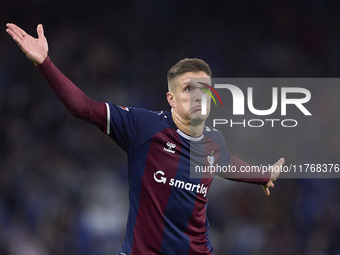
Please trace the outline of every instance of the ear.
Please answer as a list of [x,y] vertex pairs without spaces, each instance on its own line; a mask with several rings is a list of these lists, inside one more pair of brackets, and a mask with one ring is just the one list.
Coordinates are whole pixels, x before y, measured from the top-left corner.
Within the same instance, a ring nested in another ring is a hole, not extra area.
[[172,92],[167,92],[167,99],[169,104],[173,109],[175,105],[174,98],[174,93]]

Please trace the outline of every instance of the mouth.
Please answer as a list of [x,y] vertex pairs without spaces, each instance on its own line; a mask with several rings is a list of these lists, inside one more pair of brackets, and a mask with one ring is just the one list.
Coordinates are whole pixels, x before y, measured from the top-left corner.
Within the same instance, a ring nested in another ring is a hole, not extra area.
[[197,111],[195,110],[201,110],[201,105],[198,105],[191,107],[191,110]]

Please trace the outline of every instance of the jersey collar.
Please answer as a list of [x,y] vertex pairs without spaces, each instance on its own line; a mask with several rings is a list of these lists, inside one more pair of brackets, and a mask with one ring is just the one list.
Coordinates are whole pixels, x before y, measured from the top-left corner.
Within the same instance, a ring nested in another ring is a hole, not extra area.
[[204,135],[202,134],[201,136],[197,137],[192,137],[186,134],[179,129],[177,129],[176,132],[178,133],[184,138],[191,141],[199,141],[203,139]]

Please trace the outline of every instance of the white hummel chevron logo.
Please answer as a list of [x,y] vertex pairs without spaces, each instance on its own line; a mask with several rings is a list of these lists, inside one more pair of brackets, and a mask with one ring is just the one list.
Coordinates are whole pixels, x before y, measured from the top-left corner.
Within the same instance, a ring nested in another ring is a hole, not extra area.
[[166,144],[168,148],[163,147],[165,148],[163,150],[171,153],[175,153],[175,151],[173,150],[176,146],[177,145],[169,142],[166,143],[168,144]]

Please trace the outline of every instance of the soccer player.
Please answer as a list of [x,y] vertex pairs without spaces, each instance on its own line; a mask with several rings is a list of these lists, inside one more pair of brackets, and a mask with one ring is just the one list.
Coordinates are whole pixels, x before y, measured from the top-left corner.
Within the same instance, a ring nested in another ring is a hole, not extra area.
[[[202,106],[201,101],[202,85],[192,84],[191,79],[196,78],[210,79],[211,75],[210,67],[203,61],[198,59],[185,59],[180,61],[168,71],[168,88],[167,98],[171,108],[171,112],[162,111],[156,112],[138,108],[128,107],[120,107],[110,103],[99,102],[91,99],[86,95],[59,71],[48,56],[48,46],[41,23],[37,28],[38,38],[34,38],[14,24],[7,24],[7,32],[15,41],[30,60],[37,66],[49,85],[73,116],[87,121],[97,126],[114,140],[128,155],[129,209],[125,238],[121,249],[117,254],[123,255],[132,254],[142,255],[165,254],[184,255],[193,254],[213,254],[213,248],[208,237],[209,224],[206,215],[207,195],[213,175],[203,175],[199,178],[190,178],[190,160],[202,166],[212,166],[217,164],[226,166],[231,165],[240,168],[249,164],[229,154],[223,137],[219,131],[205,127],[205,121],[208,115],[201,115]],[[264,174],[258,173],[253,176],[238,171],[237,173],[219,173],[220,176],[228,179],[258,184],[263,186],[266,195],[270,195],[269,188],[274,186],[273,182],[277,179],[280,171],[269,171]],[[283,164],[284,159],[280,159],[273,167],[279,167]],[[207,107],[207,114],[211,110],[208,102]]]

